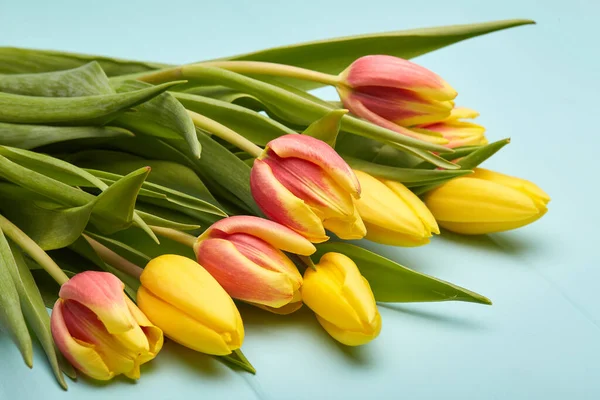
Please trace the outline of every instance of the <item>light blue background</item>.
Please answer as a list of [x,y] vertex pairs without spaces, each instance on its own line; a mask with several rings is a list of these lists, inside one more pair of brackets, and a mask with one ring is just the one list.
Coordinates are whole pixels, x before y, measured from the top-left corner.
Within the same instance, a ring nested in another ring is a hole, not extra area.
[[7,337],[0,333],[0,399],[181,399],[186,397],[208,399],[342,399],[600,399],[600,310],[598,297],[600,274],[598,247],[597,154],[600,144],[597,128],[600,61],[598,53],[600,3],[594,0],[544,1],[537,0],[471,1],[465,0],[391,1],[212,1],[18,1],[0,0],[0,45],[58,49],[174,63],[184,63],[302,41],[353,34],[510,18],[532,18],[539,23],[464,42],[417,59],[444,77],[460,92],[458,103],[478,109],[491,139],[512,136],[513,141],[486,166],[533,180],[553,196],[549,214],[535,224],[515,232],[472,238],[444,235],[421,249],[399,249],[369,246],[406,265],[482,293],[495,301],[492,307],[461,303],[380,306],[384,328],[379,339],[362,348],[346,349],[331,341],[306,309],[288,318],[242,309],[248,334],[243,349],[259,371],[256,376],[233,372],[212,359],[169,343],[156,361],[146,366],[138,384],[121,379],[100,387],[82,378],[63,393],[50,374],[41,350],[37,347],[34,371],[28,370]]

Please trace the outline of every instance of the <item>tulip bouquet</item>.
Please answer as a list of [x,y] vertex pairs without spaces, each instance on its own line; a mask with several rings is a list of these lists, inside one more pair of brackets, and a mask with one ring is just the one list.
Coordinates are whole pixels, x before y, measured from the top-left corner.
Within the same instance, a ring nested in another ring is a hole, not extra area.
[[[483,234],[519,228],[542,217],[550,198],[531,182],[478,167],[510,140],[487,141],[483,127],[472,122],[478,112],[455,105],[457,91],[439,76],[407,59],[485,33],[531,23],[525,19],[350,37],[275,48],[229,58],[176,66],[51,51],[0,47],[0,323],[12,335],[27,365],[32,364],[32,342],[29,329],[37,336],[61,385],[66,388],[63,373],[75,377],[75,369],[94,379],[107,380],[121,374],[137,379],[141,365],[156,358],[166,337],[192,350],[213,355],[232,365],[256,372],[241,351],[244,339],[243,315],[237,310],[240,301],[284,317],[306,304],[332,338],[347,346],[363,345],[377,337],[383,325],[376,302],[464,301],[491,305],[485,296],[400,265],[347,240],[363,239],[393,246],[422,246],[443,228],[461,234]],[[335,87],[340,98],[328,102],[309,92],[326,84]]]

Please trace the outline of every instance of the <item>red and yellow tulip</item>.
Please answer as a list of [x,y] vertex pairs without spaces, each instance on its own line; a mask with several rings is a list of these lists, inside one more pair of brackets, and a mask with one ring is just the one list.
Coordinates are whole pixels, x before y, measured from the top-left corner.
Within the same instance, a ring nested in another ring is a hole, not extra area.
[[418,132],[407,128],[416,125],[436,122],[449,117],[454,105],[453,100],[458,93],[440,77],[427,69],[407,60],[387,55],[372,55],[359,58],[340,74],[341,83],[336,87],[343,103],[353,114],[404,135],[444,145],[448,141],[439,135]]
[[124,285],[118,278],[107,272],[87,271],[76,275],[61,287],[58,300],[55,304],[51,318],[51,329],[57,347],[73,366],[86,375],[99,380],[109,380],[120,373],[137,380],[140,376],[140,365],[153,359],[163,346],[163,333],[158,327],[154,326],[129,298],[123,293]]
[[485,134],[485,127],[469,121],[464,121],[464,119],[473,119],[479,116],[478,111],[463,107],[455,107],[452,111],[449,117],[440,121],[428,124],[424,124],[411,128],[415,131],[424,133],[431,132],[436,132],[442,135],[448,142],[445,146],[450,148],[454,148],[462,146],[477,145],[483,145],[488,143]]
[[240,348],[244,338],[244,330],[240,314],[231,298],[211,275],[201,266],[191,259],[177,255],[162,255],[150,261],[145,268],[140,278],[142,286],[138,289],[137,298],[140,308],[152,322],[161,328],[166,336],[188,348],[204,353],[215,355],[227,355]]
[[252,216],[234,216],[218,221],[200,236],[194,246],[198,262],[215,278],[231,297],[257,305],[277,313],[286,314],[297,310],[302,304],[299,290],[302,284],[302,277],[293,262],[285,255],[284,251],[307,256],[317,251],[312,243],[299,234],[275,222]]
[[309,136],[292,134],[280,137],[268,143],[262,155],[255,160],[251,173],[251,190],[255,201],[268,218],[290,228],[315,243],[323,242],[328,239],[324,229],[330,230],[342,239],[360,239],[366,234],[365,227],[355,207],[354,199],[360,198],[360,185],[352,170],[342,158],[326,143]]

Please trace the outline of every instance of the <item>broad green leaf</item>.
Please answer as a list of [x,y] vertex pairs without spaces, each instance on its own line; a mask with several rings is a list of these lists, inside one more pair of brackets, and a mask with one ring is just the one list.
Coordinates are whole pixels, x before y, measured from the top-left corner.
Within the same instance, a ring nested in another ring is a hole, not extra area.
[[[162,93],[154,98],[134,108],[134,112],[127,112],[118,117],[113,123],[137,133],[153,136],[179,139],[184,139],[189,146],[191,152],[196,158],[200,158],[201,148],[196,136],[194,123],[183,105],[178,101],[169,93]],[[145,89],[152,86],[143,82],[131,80],[114,82],[114,86],[118,93],[123,93]]]
[[0,122],[32,124],[53,124],[76,125],[85,124],[102,125],[117,117],[121,112],[145,102],[164,92],[170,87],[180,82],[170,82],[168,83],[130,92],[113,94],[76,97],[42,97],[18,95],[0,92]]
[[0,226],[0,323],[10,333],[19,349],[26,364],[31,368],[33,361],[33,351],[31,338],[23,315],[18,292],[12,277],[10,270],[17,268],[16,263],[8,242]]
[[282,135],[296,133],[295,131],[276,121],[250,109],[233,104],[228,102],[197,95],[186,93],[173,92],[172,94],[188,109],[198,113],[216,121],[228,127],[246,138],[259,145],[263,146],[271,140]]
[[470,170],[430,170],[392,167],[378,164],[350,157],[345,156],[344,159],[352,168],[365,172],[376,177],[401,182],[407,186],[421,185],[433,182],[447,180],[456,177],[466,175],[473,172]]
[[[408,59],[416,57],[466,39],[505,29],[534,23],[533,21],[518,19],[462,25],[446,26],[352,36],[291,45],[268,49],[226,58],[232,60],[246,60],[263,61],[287,64],[333,74],[338,74],[350,65],[356,59],[363,56],[373,54],[386,54]],[[323,85],[318,83],[278,78],[278,80],[289,82],[304,89],[312,89]]]
[[55,143],[78,139],[101,138],[112,138],[124,136],[127,137],[133,136],[133,134],[125,129],[116,127],[75,126],[73,127],[59,127],[40,125],[26,125],[20,124],[0,123],[0,145],[10,146],[25,149],[31,149]]
[[303,134],[311,136],[321,140],[327,143],[332,147],[335,148],[337,137],[340,129],[342,117],[349,112],[348,110],[342,109],[331,111],[320,119],[312,123],[303,133]]
[[97,197],[93,210],[93,215],[91,221],[101,232],[109,234],[119,230],[128,228],[133,223],[134,212],[137,195],[143,183],[150,171],[150,167],[145,167],[132,172],[110,186]]
[[78,238],[84,230],[90,218],[94,205],[94,201],[78,207],[66,207],[53,203],[33,200],[30,192],[12,184],[0,183],[0,211],[22,230],[44,250],[48,250],[66,247]]
[[89,55],[48,50],[41,50],[6,47],[0,47],[0,73],[10,74],[29,73],[35,73],[65,70],[79,67],[93,61],[97,61],[108,76],[128,74],[149,71],[165,67],[168,65],[157,63],[152,63],[133,61],[94,55]]
[[355,262],[363,276],[368,280],[376,300],[382,302],[424,302],[447,301],[461,301],[485,304],[492,304],[489,299],[469,290],[425,274],[414,271],[399,264],[358,246],[340,242],[329,242],[316,245],[317,251],[313,258],[317,262],[322,255],[328,252],[336,252],[344,254]]
[[11,270],[12,277],[18,292],[22,309],[28,324],[35,334],[40,342],[46,354],[52,370],[61,387],[66,390],[67,386],[59,364],[59,355],[55,347],[50,328],[50,320],[40,292],[37,287],[32,275],[24,260],[23,255],[18,247],[10,242],[10,246],[17,268]]
[[111,86],[105,73],[97,62],[91,62],[80,67],[73,69],[53,72],[26,74],[0,75],[0,92],[4,92],[21,95],[47,97],[76,97],[100,95],[108,95],[116,93]]

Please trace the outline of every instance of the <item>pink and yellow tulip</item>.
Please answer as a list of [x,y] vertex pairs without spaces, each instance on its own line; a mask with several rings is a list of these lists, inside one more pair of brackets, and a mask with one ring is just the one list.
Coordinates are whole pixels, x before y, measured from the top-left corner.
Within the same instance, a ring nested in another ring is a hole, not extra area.
[[311,242],[299,234],[275,222],[252,216],[233,216],[216,222],[200,236],[194,246],[198,262],[215,278],[231,297],[254,304],[273,312],[284,314],[291,313],[302,306],[300,291],[302,277],[294,264],[282,251],[308,256],[317,251]]
[[372,55],[359,58],[340,74],[341,83],[336,87],[343,103],[353,114],[404,135],[444,145],[448,141],[437,134],[419,132],[406,128],[416,125],[436,122],[445,119],[450,115],[457,92],[439,76],[423,67],[404,59],[385,55]]
[[477,111],[463,107],[455,107],[452,111],[449,117],[440,121],[428,124],[424,124],[411,128],[415,131],[423,133],[436,132],[442,135],[448,142],[445,146],[450,148],[454,148],[462,146],[477,145],[482,145],[487,144],[484,127],[470,121],[464,121],[464,119],[474,119],[480,115]]
[[204,353],[215,355],[227,355],[240,348],[244,338],[244,329],[239,312],[232,299],[211,275],[201,266],[191,259],[177,255],[162,255],[151,260],[146,266],[140,278],[141,284],[137,294],[138,304],[151,321],[161,328],[167,337],[191,349]]
[[255,160],[251,173],[251,190],[255,201],[268,218],[290,228],[315,243],[323,242],[328,239],[324,229],[330,230],[342,239],[360,239],[366,234],[365,227],[355,207],[354,199],[360,198],[360,185],[352,170],[342,158],[327,143],[305,135],[290,134],[280,137],[268,143],[262,155]]
[[473,174],[453,179],[428,193],[425,197],[425,203],[432,213],[441,227],[453,232],[472,235],[499,232],[518,228],[534,222],[545,215],[550,198],[545,192],[536,185],[529,181],[481,168],[475,168]]
[[355,263],[345,255],[331,252],[324,254],[314,268],[307,268],[304,277],[304,285],[302,289],[302,298],[305,304],[314,311],[320,324],[334,339],[348,346],[356,346],[366,344],[378,336],[381,330],[381,317],[378,311],[374,297],[368,282],[360,273]]
[[130,378],[136,379],[140,378],[140,365],[153,359],[163,346],[163,333],[158,327],[154,326],[129,298],[123,293],[124,285],[116,276],[105,272],[87,271],[76,275],[61,287],[58,300],[55,304],[51,318],[51,330],[57,347],[73,366],[86,375],[99,380],[108,380],[119,374],[123,374]]

